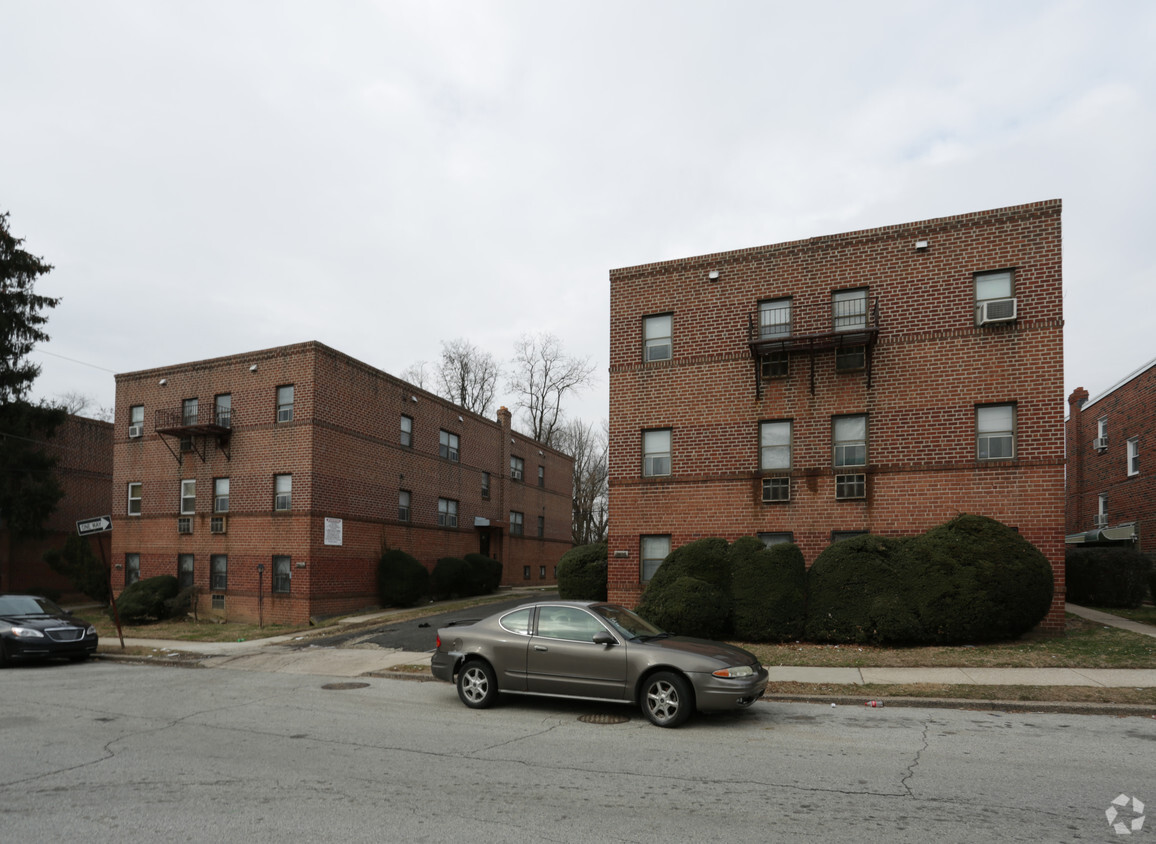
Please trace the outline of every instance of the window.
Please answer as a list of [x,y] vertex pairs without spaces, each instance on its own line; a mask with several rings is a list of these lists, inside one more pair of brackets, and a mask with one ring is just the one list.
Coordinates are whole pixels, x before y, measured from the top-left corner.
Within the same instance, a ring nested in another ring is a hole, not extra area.
[[539,579],[543,580],[546,579],[546,566],[542,565],[539,568]]
[[1139,461],[1138,438],[1134,437],[1127,440],[1127,472],[1128,476],[1139,475]]
[[196,425],[198,421],[198,398],[189,398],[182,401],[182,424],[186,426]]
[[130,482],[127,486],[127,496],[128,500],[127,507],[127,514],[131,516],[134,515],[141,515],[142,482]]
[[1109,523],[1108,514],[1108,496],[1105,492],[1098,495],[1098,507],[1097,514],[1094,520],[1095,526],[1105,526]]
[[178,517],[177,527],[178,529],[178,534],[185,535],[189,535],[193,533],[193,520],[191,516]]
[[231,394],[221,394],[214,397],[214,414],[216,425],[222,427],[227,428],[231,428]]
[[531,609],[522,609],[507,614],[501,617],[499,623],[505,630],[518,635],[528,636],[530,633],[530,627]]
[[[1013,271],[1009,270],[979,273],[974,276],[976,319],[977,325],[987,321],[1002,321],[1015,318],[1014,285]],[[1005,300],[1002,304],[996,300]]]
[[537,538],[544,538],[544,516],[537,516]]
[[516,511],[510,511],[510,532],[511,536],[524,536],[524,514]]
[[840,372],[861,370],[865,368],[866,357],[865,346],[860,344],[836,348],[836,370]]
[[644,431],[642,435],[643,465],[643,476],[667,476],[671,474],[671,433],[670,429]]
[[836,499],[842,500],[866,498],[866,475],[862,473],[855,474],[839,474],[835,476],[836,488]]
[[458,524],[458,501],[440,498],[438,500],[438,525],[441,527],[447,527],[456,528]]
[[291,509],[292,503],[292,474],[281,474],[274,476],[274,510],[279,511],[287,511]]
[[762,479],[762,500],[765,503],[778,502],[785,502],[790,500],[790,477],[770,477]]
[[784,351],[777,351],[764,354],[760,356],[760,367],[761,377],[765,379],[784,377],[789,376],[789,354]]
[[452,462],[458,462],[459,458],[459,436],[444,430],[439,431],[439,453],[442,458],[450,460]]
[[[605,627],[593,616],[577,607],[556,606],[539,608],[537,635],[549,638],[590,643],[595,635],[601,632],[606,632]],[[544,567],[540,567],[540,575],[544,578]]]
[[192,479],[188,479],[180,481],[180,513],[183,515],[195,513],[196,481]]
[[1107,425],[1108,421],[1107,417],[1102,417],[1097,420],[1097,439],[1106,442],[1108,434],[1107,433]]
[[833,418],[833,465],[837,468],[848,466],[865,466],[867,462],[867,415],[854,415]]
[[530,574],[531,570],[530,566],[527,565],[523,567],[523,580],[530,580]]
[[651,535],[640,537],[640,563],[641,569],[640,574],[642,582],[649,582],[663,561],[670,553],[671,535]]
[[760,423],[760,470],[789,470],[791,466],[791,434],[792,424],[790,420],[784,421],[770,421]]
[[977,460],[1006,460],[1015,458],[1015,404],[1010,404],[982,406],[976,408]]
[[179,589],[184,589],[192,587],[194,582],[194,554],[180,554],[178,557],[178,566],[177,577]]
[[845,530],[841,531],[837,530],[831,530],[831,543],[832,543],[862,535],[866,535],[869,531],[861,530]]
[[763,338],[786,337],[791,335],[791,298],[766,300],[759,303],[759,336]]
[[853,331],[867,328],[867,288],[861,288],[854,290],[837,291],[832,294],[832,304],[833,326],[835,331]]
[[283,385],[276,388],[276,420],[278,423],[292,421],[294,417],[294,385]]
[[227,533],[227,518],[223,515],[215,515],[210,518],[210,533],[215,534],[223,534]]
[[140,557],[139,553],[126,553],[125,558],[125,585],[127,586],[140,580]]
[[272,564],[273,568],[272,577],[272,593],[287,594],[290,592],[291,572],[291,558],[288,556],[279,556],[272,556]]
[[229,509],[230,478],[216,478],[214,481],[214,497],[213,512],[218,513],[227,513]]
[[213,594],[211,597],[211,609],[215,611],[223,611],[225,608],[225,596],[222,594]]
[[129,436],[134,438],[143,436],[144,412],[144,405],[135,405],[130,407],[129,416]]
[[413,419],[403,414],[400,419],[400,444],[404,447],[412,447],[413,441]]
[[510,458],[510,476],[512,480],[520,481],[523,479],[524,467],[524,463],[523,458],[512,456]]
[[538,472],[537,476],[538,480],[538,486],[544,488],[545,484],[544,475],[545,471],[544,466],[538,466]]
[[227,587],[227,572],[228,568],[227,555],[219,554],[215,554],[210,556],[211,578],[211,589],[216,590],[225,590]]
[[765,547],[772,547],[773,545],[791,543],[793,542],[793,532],[760,532],[757,537],[763,542]]
[[491,477],[489,472],[482,472],[481,496],[483,500],[490,500]]
[[410,491],[404,490],[399,490],[398,499],[398,520],[404,522],[409,522],[411,519],[411,495]]
[[672,314],[666,314],[645,317],[643,321],[644,345],[644,361],[670,360],[672,356]]

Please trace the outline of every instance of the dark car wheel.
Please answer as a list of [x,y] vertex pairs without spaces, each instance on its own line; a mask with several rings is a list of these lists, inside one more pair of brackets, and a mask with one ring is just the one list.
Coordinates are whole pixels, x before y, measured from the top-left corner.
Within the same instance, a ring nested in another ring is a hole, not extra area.
[[693,709],[693,696],[689,685],[683,677],[671,672],[660,672],[648,677],[643,686],[641,701],[642,710],[650,722],[661,727],[677,727],[689,718]]
[[457,686],[459,697],[466,706],[477,709],[487,708],[493,704],[497,697],[498,691],[496,680],[493,670],[486,662],[474,659],[464,665],[458,675]]

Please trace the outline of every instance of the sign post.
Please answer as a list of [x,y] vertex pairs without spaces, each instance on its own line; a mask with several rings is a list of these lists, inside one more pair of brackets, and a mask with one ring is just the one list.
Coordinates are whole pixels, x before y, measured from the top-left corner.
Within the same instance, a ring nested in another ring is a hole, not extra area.
[[78,535],[82,538],[97,534],[97,543],[100,550],[101,558],[108,573],[108,582],[110,601],[112,606],[119,639],[123,651],[125,647],[122,629],[115,597],[112,587],[112,571],[111,566],[105,555],[103,542],[99,540],[99,534],[110,532],[112,528],[112,520],[110,514],[92,518],[79,520],[76,523]]

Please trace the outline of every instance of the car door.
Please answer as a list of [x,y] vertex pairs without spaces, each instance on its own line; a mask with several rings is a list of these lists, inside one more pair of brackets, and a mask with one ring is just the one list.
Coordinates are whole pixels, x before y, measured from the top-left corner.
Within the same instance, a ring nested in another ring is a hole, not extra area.
[[[580,606],[539,606],[536,628],[527,652],[527,691],[548,694],[613,699],[622,699],[625,693],[626,671],[626,645],[593,615]],[[593,638],[596,633],[610,633],[616,643],[611,645],[594,643]]]

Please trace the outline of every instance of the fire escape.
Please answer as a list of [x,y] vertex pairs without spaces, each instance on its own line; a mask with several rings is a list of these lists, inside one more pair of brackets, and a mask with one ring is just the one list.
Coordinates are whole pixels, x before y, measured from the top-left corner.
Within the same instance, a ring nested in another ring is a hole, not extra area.
[[[227,460],[231,460],[230,442],[232,430],[231,406],[221,406],[199,409],[195,400],[187,400],[180,408],[157,410],[155,414],[155,430],[179,464],[183,464],[183,455],[192,452],[205,462],[208,442],[214,442],[217,448],[223,452]],[[176,449],[169,443],[170,438],[175,439],[178,445]]]
[[835,299],[832,303],[832,330],[806,334],[792,334],[791,300],[779,300],[761,303],[758,310],[748,315],[748,344],[754,364],[757,397],[761,400],[765,366],[775,367],[775,359],[785,362],[793,355],[806,354],[810,361],[810,392],[815,393],[815,358],[820,352],[835,350],[836,354],[856,355],[862,350],[863,360],[861,368],[865,371],[867,389],[872,387],[872,359],[879,332],[879,310],[877,297],[869,300],[864,290],[862,295]]

